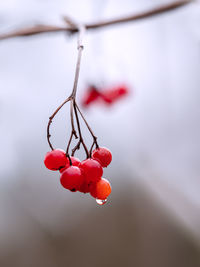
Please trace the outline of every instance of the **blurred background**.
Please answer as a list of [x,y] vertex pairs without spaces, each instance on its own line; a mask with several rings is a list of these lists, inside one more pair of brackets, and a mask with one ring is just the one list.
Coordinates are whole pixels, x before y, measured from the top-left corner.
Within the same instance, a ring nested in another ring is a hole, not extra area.
[[[43,162],[44,155],[49,149],[46,139],[46,129],[48,118],[62,101],[70,94],[72,88],[77,54],[76,45],[76,37],[61,33],[0,41],[0,162],[0,267],[7,267],[56,267],[120,266],[155,267],[193,267],[200,266],[200,146],[199,104],[200,94],[200,6],[198,2],[153,18],[92,31],[88,31],[84,39],[85,47],[82,61],[78,92],[79,103],[89,83],[111,86],[126,82],[131,91],[128,96],[112,106],[92,105],[83,111],[87,119],[98,138],[100,145],[108,147],[113,152],[113,162],[104,172],[104,177],[110,179],[112,186],[112,193],[106,205],[98,206],[92,197],[78,193],[72,193],[60,187],[59,174],[45,169]],[[7,32],[11,30],[36,24],[65,25],[62,16],[67,15],[80,22],[88,22],[120,16],[149,9],[168,2],[163,0],[107,0],[86,1],[66,0],[8,0],[0,2],[0,33]],[[53,122],[51,130],[53,146],[65,149],[70,130],[69,105],[66,105]],[[85,127],[83,132],[88,144],[92,141]],[[82,160],[85,155],[81,152],[77,154]]]

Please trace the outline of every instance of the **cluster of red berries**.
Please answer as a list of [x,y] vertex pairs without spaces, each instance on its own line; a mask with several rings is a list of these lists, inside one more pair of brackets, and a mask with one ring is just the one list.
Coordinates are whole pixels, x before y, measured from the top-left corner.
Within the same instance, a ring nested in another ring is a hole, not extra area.
[[109,89],[101,90],[95,86],[89,86],[83,98],[82,103],[83,106],[89,106],[91,103],[98,102],[96,101],[100,102],[100,101],[108,105],[114,104],[115,102],[119,100],[123,97],[128,94],[129,91],[127,86],[123,85],[119,86],[117,86]]
[[90,193],[93,197],[97,199],[97,203],[102,204],[104,203],[111,192],[111,186],[108,180],[102,178],[103,172],[103,168],[108,166],[112,159],[112,154],[108,149],[103,147],[99,147],[92,152],[91,158],[86,159],[81,162],[78,158],[72,156],[67,158],[65,151],[59,149],[55,149],[45,155],[44,163],[47,168],[51,170],[55,171],[59,170],[61,174],[60,179],[61,185],[65,188],[73,192],[78,191],[84,193]]

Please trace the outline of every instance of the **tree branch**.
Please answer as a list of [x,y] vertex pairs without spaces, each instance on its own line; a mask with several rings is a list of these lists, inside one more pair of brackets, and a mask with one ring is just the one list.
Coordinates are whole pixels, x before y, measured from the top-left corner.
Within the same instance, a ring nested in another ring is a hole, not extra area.
[[[123,23],[130,22],[155,16],[155,15],[159,15],[176,9],[188,4],[195,2],[195,0],[180,0],[174,2],[139,13],[119,18],[106,20],[94,23],[85,24],[85,28],[88,30],[89,29],[94,29],[101,28],[112,25]],[[21,37],[28,36],[45,33],[66,32],[70,33],[74,33],[78,31],[78,28],[72,25],[70,26],[64,26],[42,25],[38,25],[31,27],[29,27],[0,35],[0,40],[2,40],[17,37]]]

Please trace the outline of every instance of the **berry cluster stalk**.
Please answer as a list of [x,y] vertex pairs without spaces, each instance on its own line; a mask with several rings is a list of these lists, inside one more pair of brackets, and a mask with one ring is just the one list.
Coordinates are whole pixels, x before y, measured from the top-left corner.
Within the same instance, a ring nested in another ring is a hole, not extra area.
[[[91,128],[86,120],[77,103],[76,102],[76,97],[78,82],[79,75],[80,71],[80,67],[82,52],[84,48],[82,40],[83,35],[85,31],[85,27],[82,25],[77,25],[78,31],[78,47],[77,45],[78,53],[75,74],[73,89],[71,94],[54,112],[49,118],[48,124],[47,127],[47,140],[49,145],[52,150],[54,150],[53,146],[50,140],[51,135],[50,132],[50,127],[53,120],[56,115],[63,106],[68,102],[70,102],[70,106],[71,128],[71,134],[68,143],[66,151],[66,155],[69,159],[71,164],[71,161],[69,151],[70,147],[73,137],[74,137],[79,140],[75,146],[72,150],[71,156],[74,156],[76,150],[80,149],[81,144],[82,145],[85,151],[86,155],[87,158],[91,157],[92,150],[95,144],[97,149],[98,147],[97,138],[94,134]],[[79,114],[80,115],[85,123],[85,124],[93,138],[93,142],[89,151],[83,139],[79,118]],[[74,122],[74,116],[76,121],[78,133],[77,133]]]

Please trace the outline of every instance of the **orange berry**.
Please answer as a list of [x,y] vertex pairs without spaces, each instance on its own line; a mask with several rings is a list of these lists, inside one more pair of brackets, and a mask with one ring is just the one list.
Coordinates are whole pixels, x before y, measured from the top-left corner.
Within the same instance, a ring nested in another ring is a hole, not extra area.
[[111,191],[111,186],[108,180],[107,180],[103,178],[101,180],[97,181],[97,182],[90,185],[90,192],[91,196],[94,196],[92,197],[102,200],[108,199],[106,198],[110,195]]

